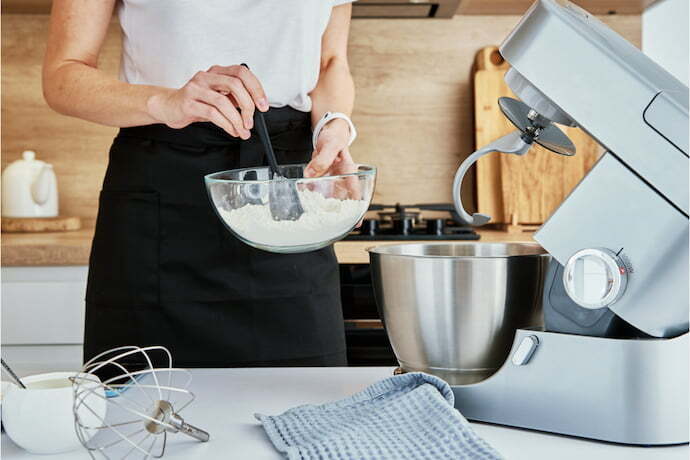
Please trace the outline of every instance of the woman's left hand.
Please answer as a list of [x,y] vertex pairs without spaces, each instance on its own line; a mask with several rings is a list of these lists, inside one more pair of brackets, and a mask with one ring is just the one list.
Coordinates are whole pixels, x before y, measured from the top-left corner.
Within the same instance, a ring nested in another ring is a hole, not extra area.
[[[349,152],[350,129],[348,123],[340,119],[336,119],[326,124],[319,134],[316,147],[312,155],[312,159],[305,169],[304,177],[318,177],[326,175],[330,176],[355,173],[358,167],[354,162]],[[356,176],[347,176],[341,179],[329,182],[333,187],[332,196],[341,199],[361,199],[361,184]],[[360,220],[356,227],[362,225]]]
[[349,152],[348,145],[350,137],[350,131],[349,124],[345,121],[341,119],[335,119],[326,124],[319,134],[316,147],[312,154],[311,160],[305,169],[304,174],[305,177],[317,177],[325,175],[331,175],[346,174],[354,172],[356,168],[355,164]]

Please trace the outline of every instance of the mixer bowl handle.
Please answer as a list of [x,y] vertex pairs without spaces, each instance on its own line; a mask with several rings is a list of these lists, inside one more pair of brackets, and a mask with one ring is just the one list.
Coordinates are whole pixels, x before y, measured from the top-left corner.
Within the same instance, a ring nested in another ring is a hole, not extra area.
[[491,216],[479,213],[475,213],[471,215],[465,210],[462,204],[461,193],[461,186],[465,175],[471,166],[480,158],[485,155],[493,152],[497,152],[509,154],[523,155],[528,151],[532,143],[530,138],[524,136],[521,131],[517,130],[500,138],[471,154],[462,162],[455,175],[453,186],[453,195],[455,210],[465,224],[473,226],[480,226],[490,222]]

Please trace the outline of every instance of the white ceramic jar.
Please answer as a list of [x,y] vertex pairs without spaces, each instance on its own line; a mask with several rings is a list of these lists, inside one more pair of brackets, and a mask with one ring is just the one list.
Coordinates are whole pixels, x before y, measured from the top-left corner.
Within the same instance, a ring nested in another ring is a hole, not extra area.
[[6,166],[2,174],[2,217],[25,218],[56,217],[58,213],[58,201],[57,180],[52,165],[36,159],[34,151],[24,151],[21,159],[13,162]]

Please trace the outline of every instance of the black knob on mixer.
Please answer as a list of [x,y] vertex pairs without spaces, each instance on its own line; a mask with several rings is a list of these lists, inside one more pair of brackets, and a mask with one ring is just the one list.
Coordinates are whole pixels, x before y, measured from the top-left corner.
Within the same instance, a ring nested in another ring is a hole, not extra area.
[[435,219],[430,219],[426,220],[426,233],[429,235],[443,235],[445,230],[445,219],[439,218]]

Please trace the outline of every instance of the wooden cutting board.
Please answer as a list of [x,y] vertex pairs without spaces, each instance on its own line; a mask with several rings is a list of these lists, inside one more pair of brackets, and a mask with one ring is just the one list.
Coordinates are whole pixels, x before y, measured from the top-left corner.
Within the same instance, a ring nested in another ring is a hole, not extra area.
[[[566,197],[593,165],[602,153],[601,147],[585,133],[578,128],[568,128],[558,125],[570,138],[576,146],[577,152],[572,158],[558,155],[535,144],[525,156],[492,153],[477,161],[477,204],[479,212],[492,216],[491,223],[515,224],[529,226],[542,224]],[[477,149],[516,129],[500,111],[497,100],[503,96],[517,98],[504,82],[503,77],[509,66],[500,55],[497,46],[482,48],[476,55],[474,82],[475,110],[475,144]]]
[[14,233],[49,232],[59,232],[80,230],[81,226],[81,219],[78,217],[70,217],[61,216],[49,218],[19,218],[3,217],[1,220],[1,232]]

